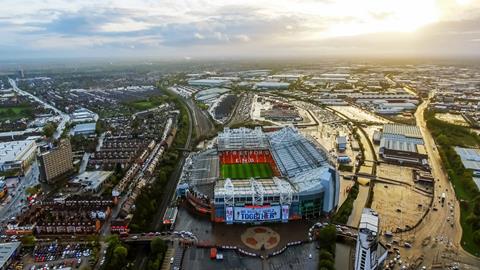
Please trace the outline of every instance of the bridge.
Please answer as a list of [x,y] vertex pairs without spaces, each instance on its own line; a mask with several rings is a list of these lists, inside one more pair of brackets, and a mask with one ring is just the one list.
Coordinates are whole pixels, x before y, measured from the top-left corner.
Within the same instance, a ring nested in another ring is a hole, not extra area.
[[324,222],[325,223],[317,222],[309,229],[308,235],[308,239],[311,241],[315,240],[314,239],[314,233],[320,229],[328,225],[334,225],[336,228],[337,236],[352,240],[356,240],[356,239],[358,235],[358,228],[351,226],[340,224],[336,224]]
[[190,233],[190,235],[186,233],[165,231],[163,232],[155,232],[136,234],[130,234],[127,236],[119,238],[123,242],[131,244],[143,244],[148,243],[152,241],[157,238],[159,238],[165,241],[169,241],[173,242],[173,241],[177,240],[185,244],[195,244],[199,241],[196,236]]

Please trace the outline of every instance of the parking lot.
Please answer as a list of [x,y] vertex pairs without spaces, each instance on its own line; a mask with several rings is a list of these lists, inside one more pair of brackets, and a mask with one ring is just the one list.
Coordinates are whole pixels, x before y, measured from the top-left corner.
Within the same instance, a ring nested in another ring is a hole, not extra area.
[[[196,270],[224,269],[233,270],[248,270],[252,269],[285,270],[298,269],[313,270],[318,268],[318,255],[317,244],[314,242],[304,244],[287,248],[284,252],[279,255],[263,260],[257,257],[251,257],[243,255],[231,250],[218,250],[223,256],[223,260],[210,260],[210,250],[206,248],[187,248],[182,264],[183,269]],[[348,269],[351,257],[352,247],[346,244],[340,243],[336,243],[336,252],[335,269]]]
[[27,269],[58,269],[65,267],[79,268],[84,265],[86,266],[93,262],[93,250],[90,244],[74,243],[69,244],[63,243],[61,244],[53,242],[53,243],[38,244],[35,248],[32,254],[26,256],[22,259]]

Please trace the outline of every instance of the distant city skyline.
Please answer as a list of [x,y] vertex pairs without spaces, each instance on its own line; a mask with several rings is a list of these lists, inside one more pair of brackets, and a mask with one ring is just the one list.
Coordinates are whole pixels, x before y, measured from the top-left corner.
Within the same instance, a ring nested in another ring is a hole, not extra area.
[[280,57],[288,58],[314,56],[435,57],[480,57],[480,0],[406,0],[402,1],[386,0],[357,1],[351,0],[335,0],[217,1],[210,0],[198,1],[153,1],[149,0],[135,1],[122,0],[116,1],[5,0],[2,4],[2,12],[0,16],[0,60],[11,59],[76,57],[155,57],[169,59],[182,59]]

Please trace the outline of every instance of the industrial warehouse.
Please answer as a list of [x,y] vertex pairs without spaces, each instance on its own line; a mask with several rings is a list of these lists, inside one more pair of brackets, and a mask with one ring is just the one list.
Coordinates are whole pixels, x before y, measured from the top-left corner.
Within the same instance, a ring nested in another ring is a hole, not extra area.
[[187,201],[199,212],[210,215],[212,221],[230,224],[237,223],[286,222],[292,220],[331,214],[336,209],[339,198],[339,177],[337,171],[332,167],[327,151],[321,146],[303,136],[294,127],[286,127],[273,132],[265,133],[258,127],[254,129],[241,128],[237,129],[224,128],[224,132],[220,132],[213,147],[190,155],[185,165],[178,190],[179,194],[186,197]]

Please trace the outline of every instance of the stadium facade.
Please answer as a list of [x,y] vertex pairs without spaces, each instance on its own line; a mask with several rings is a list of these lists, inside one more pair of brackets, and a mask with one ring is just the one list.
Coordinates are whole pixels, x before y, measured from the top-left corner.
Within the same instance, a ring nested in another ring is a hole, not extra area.
[[[219,132],[215,149],[208,150],[208,155],[217,157],[209,167],[218,169],[218,178],[213,181],[204,180],[198,181],[188,181],[195,178],[193,173],[185,175],[182,187],[188,187],[185,193],[188,200],[196,209],[211,215],[212,220],[216,222],[239,223],[286,222],[292,220],[331,214],[336,209],[339,197],[339,178],[338,173],[331,164],[330,158],[327,151],[321,146],[303,136],[293,127],[285,127],[275,132],[265,133],[258,127],[254,129],[241,128],[237,129],[225,128],[223,132]],[[203,189],[206,183],[211,183],[212,192],[207,192]],[[190,167],[196,161],[189,160]],[[195,173],[201,168],[190,170]]]

